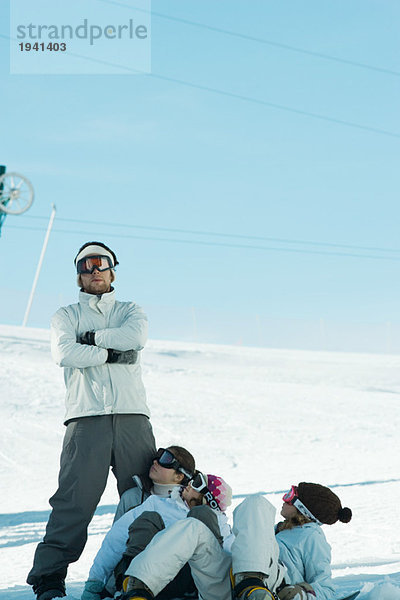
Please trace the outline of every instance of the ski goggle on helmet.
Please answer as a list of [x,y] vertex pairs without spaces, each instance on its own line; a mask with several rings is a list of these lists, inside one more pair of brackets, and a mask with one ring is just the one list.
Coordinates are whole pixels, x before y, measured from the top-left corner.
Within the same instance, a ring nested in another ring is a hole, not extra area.
[[208,486],[208,480],[207,476],[202,473],[198,471],[191,481],[190,480],[190,485],[194,491],[198,492],[202,494],[204,499],[209,506],[215,510],[220,511],[221,509],[218,502],[210,490]]
[[173,469],[182,473],[190,480],[193,474],[191,473],[183,467],[179,461],[169,449],[159,448],[154,458],[160,466],[169,469]]
[[93,256],[87,256],[79,260],[76,265],[78,274],[92,274],[96,269],[100,272],[115,268],[109,256],[103,255],[95,255]]

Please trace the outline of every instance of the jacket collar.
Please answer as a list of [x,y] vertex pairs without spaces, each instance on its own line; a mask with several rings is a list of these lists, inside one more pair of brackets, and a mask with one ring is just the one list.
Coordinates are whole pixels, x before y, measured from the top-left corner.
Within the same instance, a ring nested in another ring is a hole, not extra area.
[[89,294],[81,290],[79,293],[79,302],[84,305],[87,305],[94,310],[102,312],[106,311],[111,309],[115,302],[115,291],[113,288],[110,292],[99,295]]
[[182,486],[179,484],[167,484],[153,483],[153,485],[151,491],[152,494],[162,497],[170,497],[174,489],[177,488],[181,489]]

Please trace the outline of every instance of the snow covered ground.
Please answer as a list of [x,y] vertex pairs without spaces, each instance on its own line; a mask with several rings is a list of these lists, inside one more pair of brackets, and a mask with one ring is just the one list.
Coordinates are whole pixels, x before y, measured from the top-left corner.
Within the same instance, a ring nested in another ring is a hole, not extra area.
[[[399,446],[400,356],[278,350],[150,341],[143,353],[143,370],[157,443],[161,445],[178,443],[193,451],[200,469],[222,475],[233,487],[236,505],[244,495],[263,491],[279,510],[283,491],[300,480],[319,482],[333,487],[345,504],[353,509],[353,519],[348,525],[340,524],[323,528],[332,547],[333,571],[340,595],[361,588],[360,600],[400,600],[400,493]],[[48,331],[0,325],[0,394],[2,433],[0,443],[1,494],[0,529],[0,599],[34,599],[31,590],[25,583],[36,545],[42,538],[49,511],[48,498],[56,489],[59,454],[63,435],[64,391],[62,372],[51,360]],[[70,567],[67,583],[70,596],[79,597],[93,557],[111,523],[118,496],[111,474],[109,482],[91,526],[88,543],[80,560]]]

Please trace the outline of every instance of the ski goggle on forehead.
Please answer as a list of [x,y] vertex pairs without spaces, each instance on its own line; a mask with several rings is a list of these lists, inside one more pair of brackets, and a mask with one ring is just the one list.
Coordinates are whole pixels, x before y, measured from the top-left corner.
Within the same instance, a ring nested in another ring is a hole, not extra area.
[[298,497],[298,490],[297,486],[292,485],[290,490],[283,495],[282,500],[287,503],[289,504],[293,504],[294,502]]
[[108,256],[102,255],[98,255],[94,256],[90,256],[80,259],[77,263],[77,274],[93,274],[94,270],[103,271],[114,268],[111,260]]
[[182,466],[178,459],[174,456],[172,452],[167,449],[159,448],[155,457],[155,459],[159,465],[165,468],[169,469],[173,469],[182,473],[189,479],[192,477],[192,473],[191,473]]
[[205,501],[210,507],[218,511],[221,510],[217,501],[212,493],[208,487],[208,481],[207,476],[200,472],[197,472],[196,474],[190,482],[190,485],[194,491],[198,492],[202,494]]
[[284,494],[282,498],[284,502],[292,505],[304,516],[315,522],[320,525],[322,525],[322,522],[312,514],[312,513],[301,501],[298,496],[298,487],[292,485],[290,490]]

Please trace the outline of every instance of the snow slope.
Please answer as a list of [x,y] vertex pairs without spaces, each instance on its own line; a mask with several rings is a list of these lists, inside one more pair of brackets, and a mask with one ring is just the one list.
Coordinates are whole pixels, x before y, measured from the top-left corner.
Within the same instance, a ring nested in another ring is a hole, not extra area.
[[[293,351],[150,341],[143,353],[143,370],[158,445],[177,443],[188,447],[194,453],[199,469],[223,475],[232,484],[236,505],[244,495],[263,491],[279,510],[283,491],[300,480],[313,481],[332,486],[345,504],[352,508],[354,516],[350,524],[323,528],[332,547],[333,571],[340,594],[361,588],[360,600],[400,600],[400,568],[399,503],[400,493],[399,444],[400,356]],[[59,454],[63,435],[64,391],[62,372],[51,360],[48,331],[0,325],[0,393],[2,432],[0,443],[0,465],[2,486],[0,520],[0,599],[28,599],[34,596],[25,582],[36,545],[42,538],[49,511],[48,498],[56,490]],[[91,526],[88,543],[80,560],[70,567],[67,583],[69,594],[79,597],[92,560],[111,521],[118,497],[111,474],[109,482]]]

